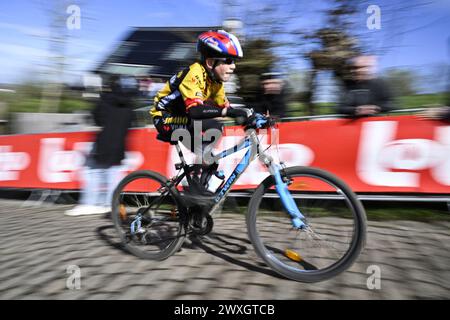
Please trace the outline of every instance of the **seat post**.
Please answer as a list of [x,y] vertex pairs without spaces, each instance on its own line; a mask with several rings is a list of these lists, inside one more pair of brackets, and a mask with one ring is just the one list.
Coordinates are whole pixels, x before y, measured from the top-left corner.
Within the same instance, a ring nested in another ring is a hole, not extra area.
[[186,164],[183,153],[182,154],[182,150],[179,144],[179,140],[175,145],[178,155],[181,161],[183,167],[187,166],[186,165]]

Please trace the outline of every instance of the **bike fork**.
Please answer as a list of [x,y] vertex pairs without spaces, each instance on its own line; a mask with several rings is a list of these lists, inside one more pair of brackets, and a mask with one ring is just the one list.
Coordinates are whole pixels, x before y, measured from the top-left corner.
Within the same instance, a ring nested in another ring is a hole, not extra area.
[[298,208],[291,194],[288,189],[287,184],[282,178],[280,172],[280,167],[274,163],[272,166],[272,173],[275,178],[276,186],[275,186],[277,193],[278,193],[285,208],[291,217],[293,227],[297,229],[304,229],[307,225],[301,220],[305,218],[301,213]]

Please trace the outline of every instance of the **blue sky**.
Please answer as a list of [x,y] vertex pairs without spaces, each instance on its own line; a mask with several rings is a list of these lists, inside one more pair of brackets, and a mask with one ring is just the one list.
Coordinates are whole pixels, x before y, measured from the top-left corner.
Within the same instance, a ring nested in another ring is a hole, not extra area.
[[[304,1],[234,0],[242,6],[224,10],[220,1],[202,0],[181,1],[177,0],[129,0],[125,1],[111,0],[81,0],[79,1],[68,1],[66,5],[75,4],[81,8],[81,30],[68,30],[67,52],[69,68],[74,78],[84,70],[91,68],[113,49],[116,42],[122,38],[132,26],[201,26],[220,25],[225,15],[237,15],[245,22],[250,14],[265,4],[270,3],[280,11],[289,10],[289,6],[293,6],[302,14],[292,23],[304,27],[320,24],[320,19],[317,10],[326,8],[328,2],[324,0],[316,1]],[[355,20],[358,30],[370,44],[372,48],[391,47],[380,58],[380,69],[395,67],[420,67],[450,63],[450,56],[447,43],[450,36],[450,0],[431,0],[391,1],[381,0],[366,3],[379,5],[381,9],[381,30],[367,30],[366,25],[367,13],[363,10],[357,15]],[[43,0],[0,1],[0,83],[13,82],[35,77],[46,62],[48,54],[48,41],[44,40],[48,32],[49,18],[48,9],[52,2]],[[416,6],[423,2],[430,2],[425,6]],[[298,67],[307,67],[300,61]],[[63,11],[63,16],[70,16]],[[65,6],[60,8],[65,12]]]

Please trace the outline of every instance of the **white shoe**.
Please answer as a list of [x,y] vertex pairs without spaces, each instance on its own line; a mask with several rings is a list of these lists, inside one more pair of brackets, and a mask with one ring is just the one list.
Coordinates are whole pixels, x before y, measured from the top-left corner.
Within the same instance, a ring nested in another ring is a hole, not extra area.
[[102,214],[103,213],[107,213],[111,212],[111,207],[109,206],[100,206],[98,207]]
[[90,215],[101,214],[105,213],[105,207],[96,206],[90,205],[78,205],[73,208],[64,212],[65,215],[70,216]]

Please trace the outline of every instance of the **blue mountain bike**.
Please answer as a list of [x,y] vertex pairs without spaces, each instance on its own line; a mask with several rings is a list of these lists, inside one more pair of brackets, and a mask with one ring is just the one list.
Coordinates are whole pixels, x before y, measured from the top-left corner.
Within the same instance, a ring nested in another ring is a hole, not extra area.
[[[136,256],[147,259],[162,260],[176,253],[188,235],[206,235],[212,230],[214,222],[212,217],[226,198],[232,187],[254,159],[258,158],[268,170],[270,174],[254,191],[248,206],[248,211],[245,218],[248,234],[256,252],[269,267],[283,276],[296,281],[313,282],[326,280],[344,271],[354,263],[364,246],[366,234],[366,218],[363,206],[348,186],[334,175],[317,168],[296,166],[286,168],[281,161],[277,164],[260,142],[256,130],[264,128],[274,128],[275,124],[269,118],[256,113],[245,125],[246,131],[245,137],[237,145],[214,156],[214,160],[218,161],[234,153],[247,148],[246,153],[234,170],[212,195],[193,197],[190,191],[205,187],[198,178],[198,165],[186,163],[180,145],[174,142],[181,162],[174,165],[179,173],[170,179],[151,171],[137,171],[128,175],[120,182],[113,195],[112,218],[124,248]],[[242,214],[227,213],[227,217],[245,220]]]

